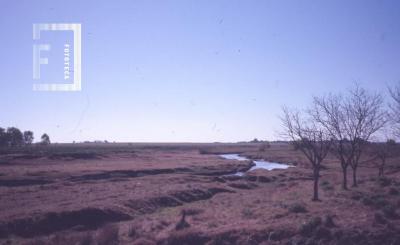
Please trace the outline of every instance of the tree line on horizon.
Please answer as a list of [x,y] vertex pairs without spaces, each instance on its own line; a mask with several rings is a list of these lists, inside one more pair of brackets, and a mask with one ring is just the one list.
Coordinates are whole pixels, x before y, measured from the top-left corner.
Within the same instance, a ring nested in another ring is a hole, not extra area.
[[[15,127],[9,127],[6,129],[0,127],[0,147],[19,147],[23,146],[32,145],[34,140],[34,133],[30,130],[22,132],[21,130]],[[52,142],[50,142],[50,137],[45,133],[41,136],[40,140],[41,139],[38,143],[44,145],[48,145]]]
[[[387,158],[400,154],[400,150],[394,139],[400,137],[400,85],[388,89],[391,102],[386,104],[381,93],[371,92],[356,84],[344,93],[329,94],[324,96],[314,96],[311,105],[304,110],[290,109],[284,106],[282,110],[283,114],[280,119],[283,127],[282,134],[294,145],[295,149],[300,150],[307,159],[312,167],[314,184],[313,189],[313,201],[319,200],[318,191],[318,186],[322,164],[327,155],[331,154],[337,159],[342,171],[342,188],[348,190],[348,168],[352,169],[352,187],[358,187],[357,172],[359,165],[371,161],[378,161],[379,176],[383,177],[385,164]],[[373,142],[373,139],[378,139],[382,142]]]

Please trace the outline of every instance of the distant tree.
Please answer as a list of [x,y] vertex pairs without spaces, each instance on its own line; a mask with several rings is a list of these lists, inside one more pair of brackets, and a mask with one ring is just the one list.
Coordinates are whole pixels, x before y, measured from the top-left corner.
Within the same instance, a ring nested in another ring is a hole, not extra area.
[[41,144],[44,145],[48,145],[52,142],[50,142],[50,138],[46,133],[42,135],[41,138]]
[[9,127],[8,129],[7,127],[6,135],[7,141],[10,146],[19,146],[23,145],[24,141],[23,134],[18,128],[13,127]]
[[3,147],[8,145],[8,141],[7,136],[5,129],[0,127],[0,147]]
[[391,121],[393,125],[392,127],[395,135],[398,137],[400,137],[400,82],[396,87],[390,88],[389,89],[390,94],[392,99],[392,103],[390,105],[390,115]]
[[34,139],[34,135],[32,131],[26,131],[23,133],[24,143],[28,145],[32,144],[32,143]]
[[260,141],[256,138],[254,138],[254,139],[249,142],[251,143],[258,143]]
[[396,143],[393,139],[390,139],[386,141],[388,142],[382,143],[375,143],[372,147],[372,153],[378,161],[376,165],[377,165],[378,169],[378,176],[383,178],[384,174],[384,170],[386,163],[387,159],[393,157],[397,155],[399,150]]
[[314,183],[313,194],[313,201],[319,200],[318,190],[319,184],[319,174],[322,162],[324,160],[328,153],[332,143],[329,137],[329,133],[325,129],[325,128],[314,122],[311,115],[307,113],[302,117],[298,111],[291,111],[287,108],[283,108],[283,116],[281,118],[283,129],[283,135],[291,140],[297,149],[299,149],[306,157],[311,164],[313,171],[313,179]]

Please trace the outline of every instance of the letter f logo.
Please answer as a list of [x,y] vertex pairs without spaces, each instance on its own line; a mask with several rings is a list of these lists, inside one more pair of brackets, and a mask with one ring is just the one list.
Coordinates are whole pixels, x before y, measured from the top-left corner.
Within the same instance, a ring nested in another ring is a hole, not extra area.
[[[50,84],[40,83],[36,83],[32,86],[34,91],[81,91],[81,24],[33,24],[33,40],[39,40],[41,31],[73,31],[73,49],[74,51],[73,56],[74,68],[73,83],[56,83]],[[50,51],[50,44],[33,44],[33,80],[39,80],[41,76],[41,65],[45,65],[49,63],[48,58],[42,57],[42,51]]]

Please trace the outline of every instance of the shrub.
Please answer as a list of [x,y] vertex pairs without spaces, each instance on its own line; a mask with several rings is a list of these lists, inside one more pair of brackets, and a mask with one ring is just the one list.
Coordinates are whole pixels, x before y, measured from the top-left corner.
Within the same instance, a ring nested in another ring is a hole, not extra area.
[[382,196],[378,196],[374,198],[374,206],[378,208],[383,207],[389,204],[387,200]]
[[329,227],[334,227],[335,225],[333,219],[334,218],[330,215],[326,215],[324,218],[324,223],[323,221],[324,226]]
[[303,204],[297,203],[295,203],[290,206],[289,207],[289,211],[293,213],[303,213],[307,212],[307,210]]
[[285,217],[285,214],[276,214],[276,216],[275,214],[273,218],[275,219],[279,219]]
[[185,209],[186,216],[187,215],[197,215],[204,212],[204,210],[195,208],[189,208]]
[[386,223],[386,219],[384,217],[380,212],[376,212],[374,216],[375,223],[376,222],[379,224],[384,224]]
[[244,208],[242,211],[242,216],[245,218],[253,218],[254,216],[254,214],[253,210],[252,210],[249,208]]
[[301,225],[299,230],[300,234],[305,235],[303,236],[308,236],[321,224],[322,220],[320,217],[313,217],[308,221],[302,224]]
[[399,193],[399,192],[396,188],[392,187],[390,188],[388,193],[391,195],[398,195]]
[[360,200],[362,198],[362,194],[357,192],[353,193],[352,192],[351,199],[359,201],[357,200]]
[[395,207],[394,207],[391,205],[387,205],[382,208],[382,211],[385,216],[386,217],[392,219],[396,218],[397,216]]
[[328,229],[324,227],[317,227],[315,233],[316,238],[320,239],[324,239],[329,240],[331,237],[331,231]]
[[361,200],[362,203],[367,206],[371,206],[374,202],[368,197],[363,197]]
[[199,149],[199,154],[208,154],[209,152],[205,149]]
[[272,181],[272,179],[268,177],[264,176],[259,176],[258,179],[259,182],[264,183],[268,183]]
[[381,187],[385,187],[390,185],[392,184],[392,180],[386,177],[380,177],[378,180],[379,183]]
[[321,188],[325,191],[333,190],[334,188],[328,181],[324,180],[325,181],[322,181],[320,185],[321,185]]
[[324,180],[322,181],[321,182],[321,186],[326,186],[330,185],[329,181],[325,180]]

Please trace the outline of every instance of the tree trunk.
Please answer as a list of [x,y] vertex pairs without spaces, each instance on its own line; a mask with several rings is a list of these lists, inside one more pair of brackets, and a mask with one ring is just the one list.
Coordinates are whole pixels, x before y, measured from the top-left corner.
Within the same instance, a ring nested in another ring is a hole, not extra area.
[[343,166],[342,164],[343,179],[342,188],[345,190],[349,189],[347,187],[347,166]]
[[353,187],[357,187],[358,185],[357,184],[357,180],[356,175],[357,167],[356,166],[352,168],[353,170]]
[[316,201],[320,200],[319,199],[318,193],[318,189],[319,185],[318,186],[319,180],[319,169],[320,168],[316,167],[315,166],[313,175],[314,179],[314,192],[313,199],[311,200]]

